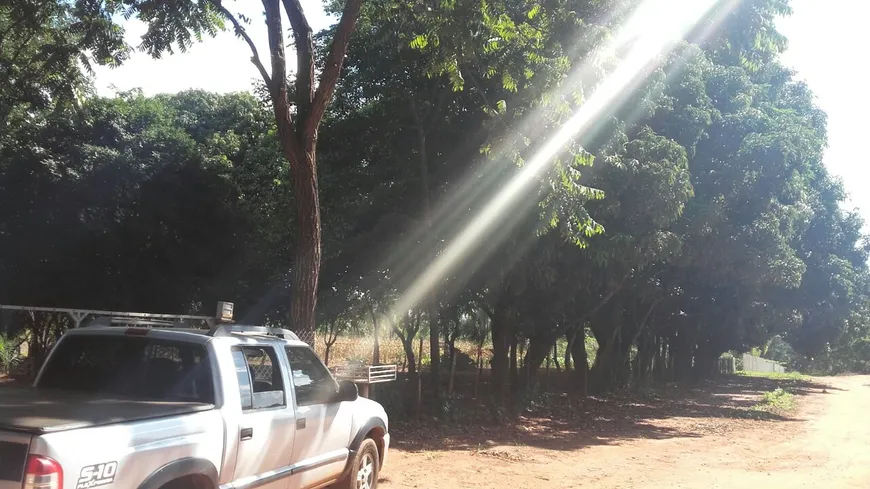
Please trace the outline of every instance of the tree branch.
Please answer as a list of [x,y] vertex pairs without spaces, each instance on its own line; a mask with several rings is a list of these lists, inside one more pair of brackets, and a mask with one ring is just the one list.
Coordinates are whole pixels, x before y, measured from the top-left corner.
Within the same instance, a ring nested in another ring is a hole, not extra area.
[[277,93],[283,89],[285,96],[287,87],[286,76],[286,61],[284,47],[284,42],[282,25],[278,0],[262,0],[265,12],[270,52],[270,56],[272,72],[271,77],[273,84],[270,91],[274,100]]
[[391,327],[394,334],[396,334],[403,343],[407,341],[405,336],[403,333],[402,328],[401,328],[395,324],[392,324]]
[[305,123],[305,130],[307,134],[314,135],[334,92],[341,70],[351,35],[354,29],[360,13],[362,0],[347,0],[340,20],[333,37],[324,69],[320,77],[317,88],[312,101],[311,111]]
[[233,24],[234,30],[236,35],[244,39],[249,46],[252,53],[251,62],[256,66],[268,89],[271,91],[272,80],[261,61],[256,47],[249,35],[247,34],[245,29],[231,13],[227,8],[221,5],[218,5],[223,15]]
[[481,301],[476,302],[478,305],[484,312],[488,317],[491,321],[493,319],[495,315],[494,311]]
[[425,123],[425,130],[428,134],[435,125],[446,100],[447,90],[442,88],[439,91],[436,80],[436,89],[438,96],[433,109],[427,116],[427,120]]
[[[482,86],[474,75],[472,70],[466,70],[467,75],[476,89],[484,105],[493,113],[506,130],[512,131],[512,128],[507,124],[498,111],[490,102]],[[524,136],[518,131],[513,131],[522,136]]]
[[295,85],[296,89],[297,117],[301,124],[299,128],[304,134],[306,130],[307,120],[314,97],[314,89],[315,67],[313,33],[302,8],[300,0],[282,0],[292,31],[297,58],[297,64]]
[[287,79],[286,72],[286,61],[279,0],[262,0],[265,12],[272,66],[270,94],[272,100],[278,132],[282,148],[290,163],[291,169],[298,169],[304,160],[301,145],[290,111]]

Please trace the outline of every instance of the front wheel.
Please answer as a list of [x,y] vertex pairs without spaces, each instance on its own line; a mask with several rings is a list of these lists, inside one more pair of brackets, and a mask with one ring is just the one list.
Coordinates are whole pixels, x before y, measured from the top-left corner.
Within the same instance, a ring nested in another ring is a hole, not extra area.
[[371,439],[365,439],[361,444],[353,461],[350,472],[346,478],[336,485],[336,489],[376,489],[378,484],[379,462],[379,455],[376,443]]

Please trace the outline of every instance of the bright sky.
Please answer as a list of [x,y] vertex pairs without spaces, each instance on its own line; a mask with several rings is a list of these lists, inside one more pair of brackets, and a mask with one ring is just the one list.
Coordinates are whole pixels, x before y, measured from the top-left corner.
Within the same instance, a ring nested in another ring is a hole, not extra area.
[[[251,89],[254,80],[259,80],[257,69],[250,61],[251,53],[247,44],[228,30],[193,46],[185,53],[176,53],[156,60],[141,52],[136,52],[119,68],[96,67],[96,87],[99,95],[112,96],[118,90],[141,88],[146,95],[175,92],[192,88],[198,88],[216,92],[246,91]],[[252,21],[245,29],[257,45],[262,62],[269,69],[267,32],[263,18],[261,2],[254,0],[239,0],[222,2],[231,12],[243,14]],[[316,32],[330,26],[333,22],[324,12],[320,0],[301,0],[312,29]],[[128,45],[138,46],[147,26],[138,20],[132,19],[124,23]],[[288,70],[295,66],[292,51],[288,51]],[[288,23],[285,18],[284,29],[289,31]]]
[[[866,0],[792,0],[794,15],[781,20],[778,27],[789,38],[789,48],[782,60],[797,71],[799,78],[805,80],[816,95],[818,104],[828,115],[829,146],[824,160],[831,172],[843,178],[851,199],[847,206],[861,208],[865,221],[870,222],[870,192],[860,188],[870,174],[866,163],[858,159],[864,155],[863,140],[865,136],[863,122],[870,114],[870,100],[866,95],[866,79],[863,63],[853,55],[870,43],[866,19],[870,18],[870,3]],[[219,92],[248,90],[258,75],[250,61],[248,46],[229,31],[192,47],[187,53],[181,53],[155,60],[142,53],[136,53],[122,67],[115,69],[97,68],[96,87],[101,95],[111,96],[115,89],[124,90],[139,87],[147,94],[174,92],[190,88],[199,88]],[[224,3],[231,11],[243,13],[253,21],[247,30],[257,44],[262,56],[267,56],[265,27],[260,20],[262,16],[259,2],[242,1]],[[327,27],[332,22],[324,13],[319,0],[302,0],[314,31]],[[126,25],[128,42],[135,47],[146,27],[138,21],[128,21]],[[268,67],[268,58],[262,60]]]
[[[865,63],[854,55],[870,43],[870,34],[866,22],[870,15],[870,3],[865,0],[792,0],[794,15],[779,22],[779,30],[789,38],[789,48],[782,60],[798,72],[798,78],[804,80],[816,95],[818,104],[828,115],[828,149],[825,155],[825,163],[829,170],[843,179],[850,198],[849,208],[858,207],[866,223],[870,224],[870,191],[862,188],[870,175],[867,162],[863,162],[863,144],[866,134],[864,122],[870,114],[870,101],[865,94],[866,80]],[[865,225],[865,233],[870,227]]]

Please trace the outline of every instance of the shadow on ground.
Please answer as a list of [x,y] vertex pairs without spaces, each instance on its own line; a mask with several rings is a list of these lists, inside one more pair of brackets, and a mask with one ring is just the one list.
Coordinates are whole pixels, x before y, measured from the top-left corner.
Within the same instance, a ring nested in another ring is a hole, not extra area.
[[781,387],[798,396],[835,390],[829,386],[810,380],[780,379],[730,376],[693,386],[670,385],[651,393],[575,399],[565,394],[548,394],[518,416],[502,423],[496,423],[485,407],[472,401],[456,401],[455,411],[464,413],[464,417],[450,424],[435,420],[427,422],[395,422],[391,428],[395,446],[410,451],[483,450],[498,446],[531,446],[554,450],[571,450],[596,445],[614,445],[626,440],[649,439],[691,438],[724,433],[748,423],[780,423],[803,422],[798,418],[754,409],[763,394]]
[[[625,393],[602,397],[574,398],[565,393],[551,393],[540,397],[521,413],[500,423],[493,421],[493,412],[480,402],[469,398],[454,400],[453,411],[461,416],[452,422],[445,422],[435,419],[391,422],[391,432],[394,446],[410,451],[485,450],[500,446],[531,446],[554,450],[572,450],[595,445],[615,445],[627,440],[646,439],[694,438],[727,432],[743,423],[777,423],[802,422],[797,418],[754,409],[763,394],[781,387],[798,396],[822,393],[839,389],[811,380],[730,376],[692,386],[671,384],[647,393]],[[5,387],[20,387],[21,383],[0,378],[0,397]],[[553,385],[558,385],[555,375]]]

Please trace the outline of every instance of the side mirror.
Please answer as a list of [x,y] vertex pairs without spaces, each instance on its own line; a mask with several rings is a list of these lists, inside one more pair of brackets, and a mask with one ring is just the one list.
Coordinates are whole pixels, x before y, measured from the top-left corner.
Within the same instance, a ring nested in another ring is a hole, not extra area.
[[350,381],[340,381],[338,387],[338,392],[336,396],[336,401],[339,402],[349,401],[350,402],[357,400],[359,395],[358,388],[356,384]]

